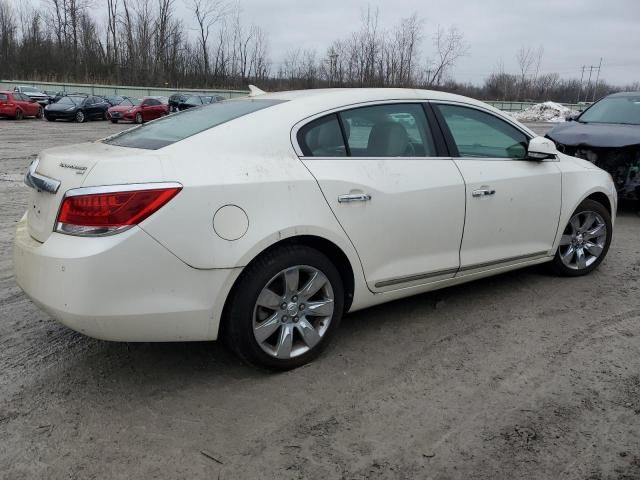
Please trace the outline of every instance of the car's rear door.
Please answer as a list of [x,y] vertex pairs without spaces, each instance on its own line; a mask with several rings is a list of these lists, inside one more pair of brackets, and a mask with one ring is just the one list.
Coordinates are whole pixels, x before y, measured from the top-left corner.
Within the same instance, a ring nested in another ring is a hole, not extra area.
[[433,103],[434,110],[440,122],[458,167],[466,183],[466,215],[463,239],[460,252],[461,274],[494,267],[506,263],[516,263],[548,256],[552,248],[558,225],[561,203],[561,173],[555,160],[536,161],[527,159],[527,149],[529,137],[525,132],[489,111],[475,106],[450,103]]
[[364,106],[330,114],[316,119],[297,130],[296,136],[302,160],[317,180],[330,207],[359,254],[369,288],[378,292],[420,285],[453,277],[459,266],[459,250],[464,220],[464,185],[462,177],[451,158],[447,157],[439,132],[433,128],[435,121],[418,101]]

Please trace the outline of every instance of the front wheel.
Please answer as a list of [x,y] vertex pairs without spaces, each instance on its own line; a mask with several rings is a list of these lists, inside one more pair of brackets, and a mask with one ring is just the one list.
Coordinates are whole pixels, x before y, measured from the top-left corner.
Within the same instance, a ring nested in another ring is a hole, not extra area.
[[118,120],[116,119],[111,119],[111,123],[116,124],[118,123]]
[[140,124],[144,123],[143,122],[143,118],[141,113],[137,113],[135,116],[135,123]]
[[288,370],[307,363],[317,356],[327,344],[340,323],[344,306],[344,286],[338,270],[326,256],[313,248],[301,246],[288,246],[274,249],[256,260],[244,271],[235,287],[225,312],[224,337],[231,348],[249,363],[271,369]]
[[83,123],[85,120],[85,116],[84,112],[80,110],[75,114],[75,118],[76,122],[81,123]]
[[611,217],[607,209],[600,203],[590,200],[586,200],[581,203],[573,214],[563,232],[559,246],[553,261],[553,266],[556,273],[566,276],[579,276],[587,274],[594,270],[604,259],[608,251],[612,237],[612,230]]

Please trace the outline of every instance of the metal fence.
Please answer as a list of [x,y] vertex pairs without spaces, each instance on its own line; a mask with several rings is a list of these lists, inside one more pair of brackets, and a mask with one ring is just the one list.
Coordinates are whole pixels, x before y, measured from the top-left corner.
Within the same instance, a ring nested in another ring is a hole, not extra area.
[[[537,104],[536,102],[523,102],[501,101],[484,101],[488,104],[503,111],[508,112],[517,112],[525,110],[530,107]],[[582,102],[577,104],[563,103],[560,104],[572,110],[581,112],[592,104],[589,102]]]
[[[250,92],[243,90],[205,89],[159,88],[128,86],[121,86],[50,82],[36,82],[16,80],[0,80],[0,89],[12,90],[16,86],[21,85],[34,87],[44,91],[83,93],[98,95],[115,95],[136,97],[153,96],[169,96],[174,93],[179,92],[198,94],[219,95],[229,98],[245,96]],[[491,101],[484,102],[506,112],[516,112],[524,110],[537,103],[534,102]],[[587,101],[576,104],[561,104],[575,111],[582,111],[590,105]]]
[[212,95],[220,95],[226,98],[231,98],[248,95],[248,91],[238,90],[210,89],[157,88],[153,88],[132,86],[117,86],[71,83],[49,82],[36,82],[16,80],[0,80],[0,89],[11,90],[16,86],[20,85],[33,87],[43,91],[52,91],[54,92],[63,91],[71,93],[83,93],[95,95],[115,95],[136,97],[153,96],[168,96],[177,92]]

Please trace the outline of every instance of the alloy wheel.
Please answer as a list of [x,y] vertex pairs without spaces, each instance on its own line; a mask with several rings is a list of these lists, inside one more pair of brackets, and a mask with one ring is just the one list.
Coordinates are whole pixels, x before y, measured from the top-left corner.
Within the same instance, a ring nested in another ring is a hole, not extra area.
[[309,351],[319,344],[328,329],[334,313],[334,303],[335,299],[333,289],[327,277],[318,269],[305,265],[289,267],[275,275],[260,292],[254,308],[253,319],[253,331],[255,339],[262,350],[271,356],[280,359],[294,358]]
[[82,111],[78,111],[75,117],[77,122],[79,123],[83,123],[85,119],[85,116],[83,112]]
[[582,270],[592,265],[599,257],[603,251],[607,240],[607,226],[601,215],[593,211],[585,211],[574,214],[563,233],[560,243],[559,250],[560,259],[565,266],[573,270]]

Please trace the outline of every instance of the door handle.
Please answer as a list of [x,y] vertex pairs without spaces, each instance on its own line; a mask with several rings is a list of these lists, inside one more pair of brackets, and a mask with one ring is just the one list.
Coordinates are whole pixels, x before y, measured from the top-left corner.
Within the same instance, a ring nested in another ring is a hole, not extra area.
[[345,203],[361,201],[367,201],[371,200],[371,196],[367,194],[363,193],[359,194],[349,194],[339,195],[338,198],[338,202],[341,203]]
[[477,197],[490,196],[495,194],[497,192],[493,189],[487,189],[483,188],[484,189],[473,190],[472,194],[473,197]]

